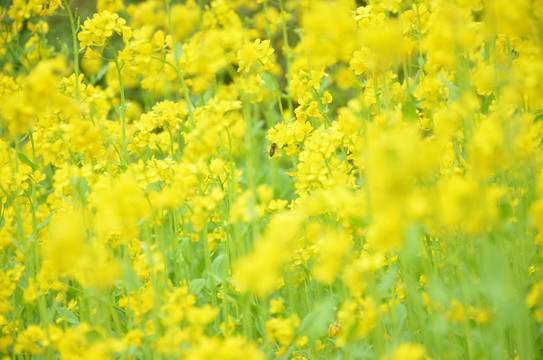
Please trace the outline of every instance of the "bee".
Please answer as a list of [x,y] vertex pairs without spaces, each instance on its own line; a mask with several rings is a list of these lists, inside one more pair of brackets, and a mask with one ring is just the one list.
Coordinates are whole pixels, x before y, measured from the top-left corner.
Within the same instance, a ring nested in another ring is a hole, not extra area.
[[276,143],[272,143],[270,147],[269,154],[269,156],[270,158],[274,156],[276,153],[277,148],[277,144]]

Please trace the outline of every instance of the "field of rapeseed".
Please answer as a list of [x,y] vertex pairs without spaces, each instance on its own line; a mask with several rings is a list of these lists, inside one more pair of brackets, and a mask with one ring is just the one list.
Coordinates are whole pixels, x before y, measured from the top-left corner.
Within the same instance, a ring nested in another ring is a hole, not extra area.
[[455,359],[540,359],[543,355],[543,0],[205,0],[88,1],[46,0],[11,0],[0,4],[0,359],[256,359],[367,359],[390,360]]

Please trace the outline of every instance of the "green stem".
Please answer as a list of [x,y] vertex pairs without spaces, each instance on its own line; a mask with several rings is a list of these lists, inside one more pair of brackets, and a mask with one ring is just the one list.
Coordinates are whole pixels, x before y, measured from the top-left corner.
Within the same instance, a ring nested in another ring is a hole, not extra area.
[[[73,49],[74,63],[75,87],[75,95],[77,100],[81,99],[80,98],[79,89],[79,55],[77,37],[77,31],[74,18],[70,6],[67,1],[68,0],[63,0],[63,2],[66,7],[70,21],[70,23],[72,34]],[[76,12],[77,14],[77,9]]]
[[107,44],[111,50],[113,55],[113,59],[116,66],[119,81],[120,93],[121,106],[120,111],[121,109],[121,120],[122,136],[120,156],[122,165],[126,165],[127,161],[126,136],[126,113],[125,98],[124,87],[122,78],[121,69],[118,59],[117,55],[111,43],[108,38]]
[[[205,266],[207,274],[206,282],[209,281],[211,302],[213,308],[217,308],[217,292],[214,275],[212,272],[211,255],[209,248],[207,222],[202,231],[202,236],[201,240],[203,243],[204,256]],[[215,330],[218,333],[220,329],[220,319],[218,315],[214,320]]]
[[380,114],[381,114],[381,105],[378,87],[377,78],[374,73],[372,76],[374,90],[375,98],[377,109],[377,113]]
[[[287,80],[287,88],[291,87],[290,86],[291,73],[290,70],[291,66],[290,65],[290,56],[288,36],[286,23],[284,7],[283,0],[279,0],[279,7],[281,12],[283,40],[285,48],[286,66],[287,72],[286,76]],[[293,108],[292,101],[288,98],[288,105],[290,114],[293,114]]]
[[[279,89],[278,85],[273,74],[270,71],[269,73],[274,84],[275,89],[276,91],[277,99],[281,116],[281,123],[284,123],[285,121],[284,111],[281,99],[281,93]],[[290,104],[290,99],[289,101],[289,106]],[[290,110],[291,112],[292,115],[292,110]]]

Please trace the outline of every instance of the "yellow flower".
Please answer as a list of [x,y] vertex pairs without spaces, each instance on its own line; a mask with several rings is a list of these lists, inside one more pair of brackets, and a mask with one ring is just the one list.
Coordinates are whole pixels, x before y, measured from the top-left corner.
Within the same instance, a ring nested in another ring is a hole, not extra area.
[[407,343],[401,343],[395,348],[391,355],[390,360],[421,360],[426,358],[426,349],[421,344]]
[[466,316],[466,312],[465,308],[460,302],[455,299],[454,299],[452,300],[451,301],[451,310],[446,313],[447,317],[450,321],[458,323],[463,322]]
[[26,329],[22,331],[17,335],[16,342],[14,348],[14,352],[17,354],[28,353],[36,355],[40,355],[44,353],[44,348],[49,344],[45,330],[38,325],[29,325]]
[[284,319],[280,318],[273,318],[269,319],[266,323],[266,330],[270,339],[278,343],[283,346],[289,346],[293,342],[295,329],[299,326],[300,322],[295,313],[294,315],[289,318]]
[[120,235],[122,240],[127,241],[137,236],[139,232],[138,222],[144,218],[149,212],[149,207],[139,184],[131,173],[127,172],[117,179],[110,179],[106,177],[102,179],[95,185],[95,189],[91,195],[92,202],[96,207],[96,220],[95,225],[99,236],[106,242],[111,236]]
[[281,312],[283,308],[283,303],[282,299],[274,299],[270,300],[270,314],[276,314]]
[[233,359],[260,360],[264,360],[264,354],[258,349],[257,345],[240,336],[232,336],[224,339],[224,340],[218,337],[203,337],[198,344],[186,352],[185,358],[188,360],[200,360],[213,359],[222,360]]
[[308,11],[304,12],[301,19],[303,32],[303,40],[300,46],[310,54],[317,67],[321,65],[330,65],[338,61],[343,61],[348,62],[351,57],[353,51],[357,49],[360,41],[363,36],[359,31],[352,15],[354,9],[350,6],[352,2],[342,0],[332,2],[319,0],[311,1]]
[[50,230],[50,239],[44,241],[43,248],[43,257],[45,265],[49,271],[59,277],[66,277],[79,278],[84,268],[85,264],[89,259],[89,246],[86,238],[83,218],[79,212],[74,211],[61,214],[52,219]]
[[319,251],[316,264],[313,268],[313,273],[316,279],[324,284],[328,285],[333,282],[340,271],[344,263],[343,260],[348,250],[350,249],[352,242],[348,234],[331,230],[326,230],[321,236],[317,243]]
[[240,259],[235,266],[233,278],[243,291],[250,291],[261,297],[266,297],[275,289],[281,277],[282,266],[292,258],[292,249],[294,245],[301,221],[301,217],[285,212],[274,215],[262,237],[256,241],[253,250],[248,254]]
[[114,13],[115,13],[124,9],[124,7],[123,0],[98,0],[96,6],[98,12],[108,11]]
[[272,71],[270,57],[273,53],[274,49],[270,47],[270,40],[265,40],[257,39],[253,42],[246,43],[240,51],[239,49],[237,56],[239,65],[238,72],[250,72],[262,67],[268,71]]
[[128,41],[132,35],[132,33],[129,27],[125,25],[127,22],[116,13],[111,13],[105,9],[104,11],[94,14],[92,19],[85,20],[81,30],[78,34],[78,38],[82,49],[93,46],[102,48],[106,45],[106,41],[115,33],[122,36],[124,41]]
[[41,294],[33,278],[28,279],[28,285],[26,289],[24,290],[23,297],[24,302],[28,304],[34,302]]

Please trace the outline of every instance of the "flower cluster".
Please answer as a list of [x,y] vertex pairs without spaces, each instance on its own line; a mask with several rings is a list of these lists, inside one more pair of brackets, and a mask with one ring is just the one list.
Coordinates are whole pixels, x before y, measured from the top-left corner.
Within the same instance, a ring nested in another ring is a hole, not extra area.
[[105,9],[104,11],[94,14],[93,18],[85,20],[81,30],[78,34],[78,40],[80,41],[80,45],[82,49],[95,46],[96,47],[102,48],[106,45],[106,41],[115,33],[122,36],[124,41],[127,41],[132,35],[130,28],[126,24],[126,20],[122,18],[116,13],[111,13]]

